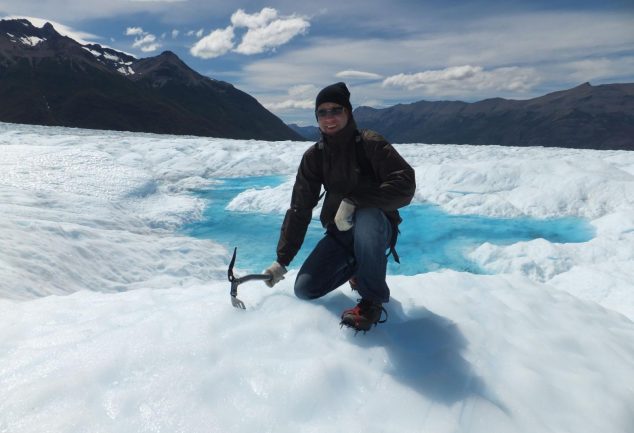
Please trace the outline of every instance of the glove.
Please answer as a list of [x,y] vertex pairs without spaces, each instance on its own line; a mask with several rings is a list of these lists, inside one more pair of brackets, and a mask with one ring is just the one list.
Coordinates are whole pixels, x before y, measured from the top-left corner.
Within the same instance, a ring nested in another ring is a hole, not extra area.
[[339,231],[345,231],[350,230],[353,226],[353,217],[355,209],[355,205],[351,201],[347,199],[343,199],[339,207],[334,219],[335,223]]
[[276,261],[274,261],[271,266],[264,271],[265,274],[273,275],[270,280],[266,280],[265,283],[268,287],[272,287],[283,279],[284,279],[284,275],[287,271],[286,267],[280,264]]

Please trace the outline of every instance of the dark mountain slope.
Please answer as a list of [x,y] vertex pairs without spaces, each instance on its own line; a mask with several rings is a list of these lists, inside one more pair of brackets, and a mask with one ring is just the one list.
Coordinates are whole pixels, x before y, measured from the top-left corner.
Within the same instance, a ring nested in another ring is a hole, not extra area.
[[595,86],[586,83],[575,88],[524,101],[498,98],[471,103],[456,101],[420,102],[381,109],[359,107],[353,112],[360,127],[375,129],[394,142],[454,143],[482,145],[486,144],[520,146],[542,146],[605,149],[621,149],[634,150],[634,84],[614,84]]
[[48,23],[41,28],[34,27],[27,20],[2,20],[0,24],[0,120],[7,122],[177,134],[186,134],[245,139],[280,140],[301,139],[297,134],[250,96],[227,83],[210,79],[199,74],[183,63],[174,53],[166,52],[156,57],[141,59],[96,44],[82,45],[71,39],[61,35]]

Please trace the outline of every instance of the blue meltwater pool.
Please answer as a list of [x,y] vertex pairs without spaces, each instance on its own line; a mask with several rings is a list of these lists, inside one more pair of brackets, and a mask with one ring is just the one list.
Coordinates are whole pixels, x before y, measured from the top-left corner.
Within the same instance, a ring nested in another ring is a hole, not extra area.
[[[586,242],[594,236],[593,227],[585,220],[574,217],[546,219],[522,218],[493,218],[475,215],[449,215],[437,206],[426,204],[414,204],[401,209],[402,222],[397,250],[402,260],[400,265],[390,259],[387,273],[410,275],[442,269],[450,269],[475,273],[485,272],[467,258],[467,253],[486,242],[499,245],[507,245],[521,241],[542,238],[554,243]],[[220,179],[220,183],[207,190],[196,191],[196,194],[208,200],[208,205],[201,220],[183,227],[183,231],[190,236],[211,239],[222,244],[230,251],[238,247],[238,268],[258,273],[270,265],[275,258],[275,251],[283,218],[283,214],[267,214],[229,211],[225,209],[228,203],[240,193],[248,189],[278,186],[284,181],[284,177],[274,176]],[[299,267],[313,247],[325,232],[317,219],[310,224],[304,244],[290,267]]]

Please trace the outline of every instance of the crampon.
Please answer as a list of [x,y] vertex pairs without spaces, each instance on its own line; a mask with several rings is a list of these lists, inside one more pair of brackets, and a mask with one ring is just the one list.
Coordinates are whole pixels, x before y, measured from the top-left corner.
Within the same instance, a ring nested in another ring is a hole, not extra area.
[[[358,304],[354,307],[344,311],[341,316],[341,327],[345,326],[354,329],[357,333],[360,331],[366,332],[378,324],[386,322],[389,314],[387,312],[380,302],[375,302],[361,299]],[[382,314],[385,313],[385,318],[381,319]]]

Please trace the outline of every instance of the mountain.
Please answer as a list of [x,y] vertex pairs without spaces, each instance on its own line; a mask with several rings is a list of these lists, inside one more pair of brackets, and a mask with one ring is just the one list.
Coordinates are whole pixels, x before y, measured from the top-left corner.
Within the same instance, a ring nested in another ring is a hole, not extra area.
[[306,141],[319,141],[321,134],[319,128],[316,126],[300,126],[296,124],[289,124],[288,126],[293,130],[303,137]]
[[224,82],[205,77],[190,68],[173,53],[168,51],[154,57],[142,59],[96,44],[83,45],[68,37],[60,35],[49,22],[40,28],[34,26],[27,20],[0,20],[0,121],[19,123],[174,134],[181,134],[246,139],[277,140],[298,140],[302,138],[249,95]]
[[410,142],[554,147],[634,150],[634,83],[592,86],[588,82],[574,88],[527,100],[508,100],[500,98],[489,99],[473,103],[457,101],[440,101],[436,102],[422,101],[410,104],[401,104],[383,109],[360,107],[353,111],[359,127],[374,129],[393,142]]

